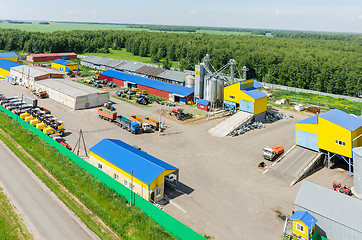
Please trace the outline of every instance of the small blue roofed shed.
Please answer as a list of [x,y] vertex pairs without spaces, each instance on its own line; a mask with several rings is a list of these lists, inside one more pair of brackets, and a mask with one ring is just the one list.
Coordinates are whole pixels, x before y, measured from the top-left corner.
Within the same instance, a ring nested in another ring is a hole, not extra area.
[[90,160],[91,164],[106,172],[109,175],[136,192],[147,200],[158,201],[163,198],[165,180],[165,176],[170,174],[174,177],[172,178],[167,177],[168,183],[173,184],[176,188],[178,184],[178,173],[179,169],[128,144],[120,140],[114,139],[104,139],[90,148]]
[[73,62],[61,59],[57,59],[52,61],[53,63],[57,63],[63,65],[67,65]]
[[317,219],[312,216],[309,212],[305,211],[295,211],[295,212],[291,217],[290,219],[293,220],[299,220],[303,222],[307,227],[311,229],[316,223],[317,221]]

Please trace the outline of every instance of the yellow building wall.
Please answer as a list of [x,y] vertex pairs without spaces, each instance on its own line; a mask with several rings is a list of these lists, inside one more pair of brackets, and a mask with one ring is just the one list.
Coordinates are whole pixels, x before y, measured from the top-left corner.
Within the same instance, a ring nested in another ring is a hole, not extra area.
[[18,57],[0,57],[0,59],[4,59],[16,62],[18,61]]
[[357,147],[361,147],[362,145],[362,136],[361,136],[358,138],[357,137],[362,134],[362,127],[361,127],[357,129],[352,132],[352,140],[356,138],[357,138],[354,142],[353,140],[353,148]]
[[[292,231],[293,233],[304,238],[305,239],[310,239],[308,238],[309,233],[309,229],[302,221],[298,220],[293,220],[293,224]],[[304,228],[304,232],[299,231],[297,228],[297,223],[303,226]],[[296,238],[292,237],[294,238],[292,239],[298,239]]]
[[[319,117],[319,135],[318,133],[319,148],[327,151],[351,158],[352,156],[352,148],[351,144],[352,138],[352,132],[340,126],[322,118],[323,117]],[[335,139],[346,143],[346,147],[335,143]]]
[[250,102],[255,102],[255,99],[251,97],[242,91],[241,91],[240,87],[241,83],[239,82],[232,85],[230,85],[224,88],[224,100],[225,100],[237,103],[239,104],[240,102],[240,100],[242,100]]
[[262,97],[264,98],[260,98],[255,100],[254,109],[254,114],[256,115],[260,113],[265,112],[267,109],[267,97]]
[[318,130],[319,126],[318,124],[304,123],[296,123],[295,126],[295,144],[297,144],[297,130],[301,130],[307,132],[315,134],[319,136],[319,132]]
[[4,77],[10,76],[10,71],[8,71],[5,69],[0,68],[0,76],[6,78]]

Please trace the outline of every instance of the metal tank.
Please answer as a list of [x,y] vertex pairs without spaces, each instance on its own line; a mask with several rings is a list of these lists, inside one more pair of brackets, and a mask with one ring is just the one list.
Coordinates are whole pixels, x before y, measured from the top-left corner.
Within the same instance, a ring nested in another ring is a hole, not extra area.
[[195,88],[195,78],[194,76],[190,74],[191,75],[187,75],[185,78],[185,87],[194,88]]
[[222,103],[224,99],[224,80],[220,77],[218,77],[217,80],[217,101],[219,106],[221,106]]
[[205,71],[204,66],[202,63],[195,66],[195,90],[194,92],[195,98],[203,99],[204,97],[204,79]]
[[356,147],[358,148],[353,148],[353,163],[354,181],[354,189],[361,199],[362,195],[362,147]]
[[217,79],[214,77],[213,77],[209,79],[209,83],[210,87],[209,86],[210,90],[209,88],[210,93],[209,97],[211,102],[212,102],[214,106],[215,105],[217,101]]

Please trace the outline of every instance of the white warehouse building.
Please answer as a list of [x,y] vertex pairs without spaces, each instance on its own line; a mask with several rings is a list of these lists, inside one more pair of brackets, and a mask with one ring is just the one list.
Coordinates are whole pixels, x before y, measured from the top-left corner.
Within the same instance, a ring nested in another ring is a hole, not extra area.
[[100,90],[66,79],[47,79],[43,80],[37,81],[34,83],[35,88],[47,91],[50,98],[64,105],[76,110],[81,109],[96,107],[100,106],[109,101],[109,93],[105,91]]

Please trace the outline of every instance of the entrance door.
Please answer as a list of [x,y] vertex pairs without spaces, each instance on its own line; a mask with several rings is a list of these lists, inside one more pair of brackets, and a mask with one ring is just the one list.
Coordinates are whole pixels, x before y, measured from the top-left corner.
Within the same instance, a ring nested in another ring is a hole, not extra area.
[[243,111],[250,113],[254,113],[254,104],[253,102],[243,101],[245,100],[240,100],[240,104],[239,108],[242,112]]
[[151,196],[151,200],[154,201],[154,191],[152,191]]
[[69,67],[66,67],[66,72],[69,72]]
[[297,129],[297,145],[316,151],[319,151],[318,142],[318,136],[319,135],[315,134],[300,130]]

